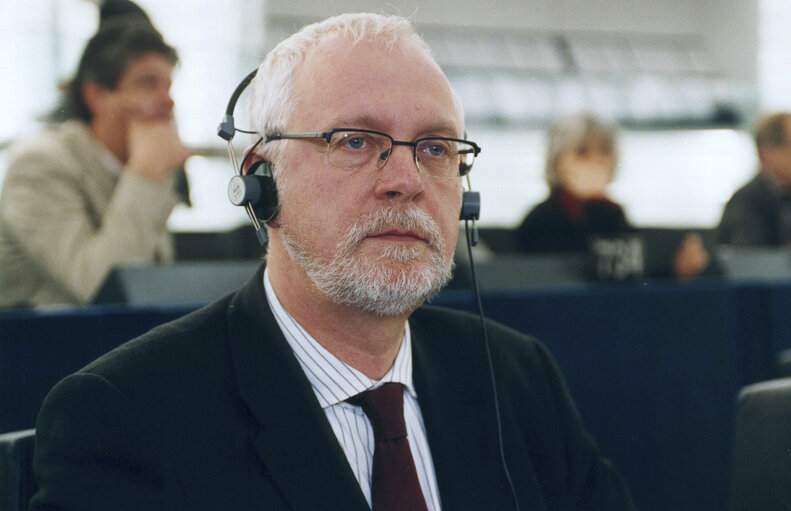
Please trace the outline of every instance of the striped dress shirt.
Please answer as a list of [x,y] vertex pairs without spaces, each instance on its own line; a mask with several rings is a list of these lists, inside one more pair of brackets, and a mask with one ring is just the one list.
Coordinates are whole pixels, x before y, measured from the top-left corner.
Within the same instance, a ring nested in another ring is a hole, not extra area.
[[371,503],[371,478],[374,443],[373,429],[362,408],[347,403],[346,399],[387,382],[397,382],[404,385],[404,413],[409,445],[415,464],[421,488],[429,511],[441,509],[435,473],[424,425],[412,379],[412,359],[410,330],[407,322],[399,351],[392,367],[380,381],[373,380],[340,360],[322,346],[305,331],[283,307],[273,290],[267,268],[264,273],[264,284],[267,300],[280,328],[298,360],[345,454],[351,468],[370,507]]

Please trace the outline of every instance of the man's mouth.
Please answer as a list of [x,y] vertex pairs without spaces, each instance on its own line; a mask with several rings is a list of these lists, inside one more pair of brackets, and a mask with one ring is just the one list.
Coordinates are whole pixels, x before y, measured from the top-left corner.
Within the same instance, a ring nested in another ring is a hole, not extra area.
[[385,241],[404,242],[420,242],[418,241],[426,242],[425,237],[413,231],[409,230],[392,229],[386,231],[370,234],[366,237]]
[[406,210],[387,209],[374,212],[359,219],[349,230],[346,240],[346,248],[350,253],[355,250],[365,241],[382,242],[384,247],[391,247],[415,248],[423,244],[433,251],[444,252],[444,245],[438,225],[425,213],[416,209]]

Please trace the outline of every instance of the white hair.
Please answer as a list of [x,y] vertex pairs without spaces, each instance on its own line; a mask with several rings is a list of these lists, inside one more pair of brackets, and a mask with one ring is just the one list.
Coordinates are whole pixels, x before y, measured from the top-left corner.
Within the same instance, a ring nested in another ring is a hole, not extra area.
[[[416,31],[410,21],[400,16],[369,13],[346,13],[308,25],[281,42],[266,55],[252,83],[252,93],[250,103],[250,118],[255,130],[262,134],[285,131],[295,106],[295,89],[292,79],[298,66],[303,62],[309,51],[330,36],[339,35],[347,38],[352,46],[362,41],[375,42],[385,48],[390,49],[403,45],[408,45],[422,51],[433,60],[429,47]],[[455,107],[462,122],[464,117],[461,99],[451,90]],[[276,171],[281,166],[277,164],[280,156],[278,145],[273,145],[270,159],[274,160]]]
[[612,147],[613,157],[617,159],[617,126],[609,120],[590,113],[579,113],[555,121],[548,131],[546,140],[547,146],[545,164],[545,178],[551,188],[559,187],[559,180],[557,172],[557,161],[563,152],[575,149],[591,139],[600,139]]

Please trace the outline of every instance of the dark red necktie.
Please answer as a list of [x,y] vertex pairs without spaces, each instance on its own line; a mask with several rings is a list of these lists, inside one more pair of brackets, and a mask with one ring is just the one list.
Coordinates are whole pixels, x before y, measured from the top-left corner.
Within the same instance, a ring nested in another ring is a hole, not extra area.
[[359,394],[348,399],[350,403],[362,407],[373,427],[375,444],[373,459],[371,491],[372,511],[419,511],[427,509],[408,442],[403,410],[403,385],[399,383],[386,383],[377,389]]

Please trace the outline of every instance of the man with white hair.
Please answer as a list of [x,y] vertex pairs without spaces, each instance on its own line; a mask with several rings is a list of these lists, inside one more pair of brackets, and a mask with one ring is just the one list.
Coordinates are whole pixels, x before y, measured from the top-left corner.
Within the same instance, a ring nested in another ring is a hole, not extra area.
[[553,360],[539,343],[489,321],[492,365],[488,364],[485,334],[476,316],[422,305],[451,275],[462,197],[460,175],[468,172],[479,146],[465,139],[462,109],[446,78],[408,22],[400,17],[353,13],[308,26],[276,47],[260,66],[253,86],[252,119],[263,139],[244,164],[265,160],[273,165],[279,201],[276,214],[267,224],[269,243],[266,264],[241,291],[126,344],[59,383],[45,401],[37,425],[35,467],[39,488],[31,509],[341,509],[345,510],[532,509],[632,509],[631,501],[619,476],[599,454],[584,429]]

